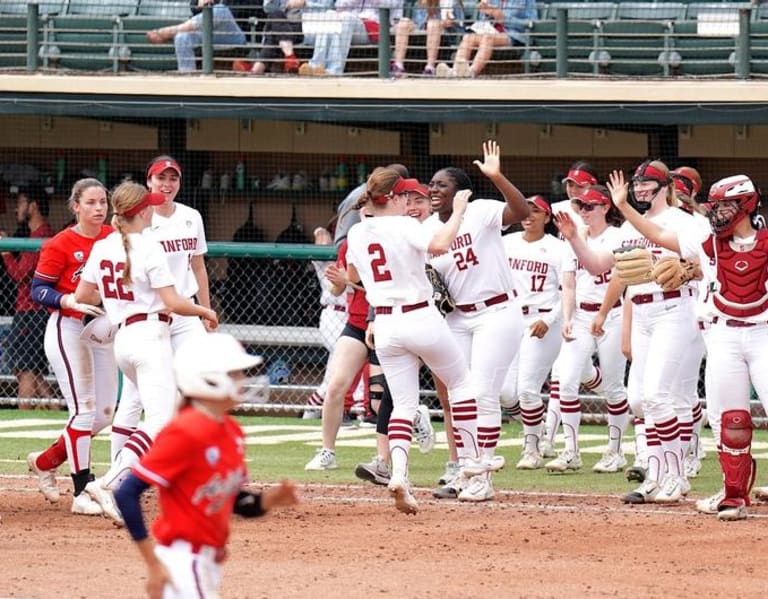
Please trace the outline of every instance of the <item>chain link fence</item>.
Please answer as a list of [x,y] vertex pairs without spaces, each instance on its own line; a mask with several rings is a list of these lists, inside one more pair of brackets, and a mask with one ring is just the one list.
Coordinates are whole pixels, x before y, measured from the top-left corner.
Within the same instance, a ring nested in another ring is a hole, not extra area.
[[[276,415],[297,415],[314,407],[307,403],[310,396],[322,381],[329,353],[338,331],[325,335],[318,326],[323,307],[317,266],[335,258],[335,250],[327,247],[290,244],[232,243],[211,242],[207,259],[213,307],[220,315],[220,330],[234,335],[252,352],[265,358],[260,374],[264,389],[251,404],[243,406],[244,411]],[[18,398],[19,388],[13,365],[35,362],[42,354],[42,333],[38,341],[32,330],[22,331],[20,339],[14,340],[11,333],[18,287],[4,268],[0,273],[0,405],[10,406],[65,407],[54,378],[46,363],[39,374],[49,385],[51,397]],[[601,423],[606,421],[605,401],[602,397],[592,394],[581,395],[584,422]],[[429,372],[424,369],[421,374],[421,399],[438,416],[440,408]],[[36,247],[35,240],[3,239],[0,243],[0,250],[15,252]],[[764,412],[753,395],[753,413],[760,422],[765,420]],[[700,397],[704,395],[702,370],[699,385]]]

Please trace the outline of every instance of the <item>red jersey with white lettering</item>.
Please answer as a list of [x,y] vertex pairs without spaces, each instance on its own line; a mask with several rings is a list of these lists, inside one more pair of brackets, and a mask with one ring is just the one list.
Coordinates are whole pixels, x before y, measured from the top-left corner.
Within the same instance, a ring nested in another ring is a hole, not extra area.
[[235,498],[248,479],[244,456],[244,434],[237,422],[227,414],[219,421],[190,406],[182,407],[176,418],[160,431],[152,446],[133,469],[134,474],[147,483],[159,487],[160,514],[151,528],[158,543],[168,545],[177,540],[184,540],[195,545],[207,545],[223,549],[229,536],[229,525]]
[[524,240],[524,232],[516,232],[503,237],[502,242],[508,259],[514,286],[520,305],[529,307],[529,309],[546,309],[559,311],[561,288],[561,273],[566,250],[565,243],[551,235],[545,234],[541,239],[531,242]]
[[[39,258],[39,252],[22,252],[17,260],[10,252],[3,252],[2,256],[7,273],[17,284],[17,296],[15,307],[16,313],[38,310],[39,306],[31,299],[31,280]],[[30,233],[30,238],[48,238],[54,236],[54,231],[48,223],[44,223]]]
[[[667,207],[661,212],[653,216],[645,216],[651,221],[663,228],[675,231],[700,228],[691,215],[679,209]],[[629,221],[625,221],[620,228],[621,236],[621,247],[627,247],[636,246],[648,248],[657,259],[668,256],[679,257],[679,255],[648,240],[633,227]],[[632,285],[627,288],[627,294],[629,298],[639,295],[662,291],[661,286],[654,281],[647,283]]]
[[[64,294],[73,293],[77,286],[81,272],[85,265],[95,242],[108,236],[114,229],[108,225],[102,225],[99,234],[93,238],[83,236],[72,227],[65,229],[43,244],[40,257],[33,277],[51,284],[59,292]],[[80,319],[83,314],[77,311],[60,308],[61,315]]]
[[[366,330],[367,326],[367,321],[369,305],[365,291],[354,288],[346,293],[347,299],[348,323],[360,329]],[[347,259],[348,246],[347,239],[345,239],[339,249],[337,260],[337,265],[346,270],[348,264]]]
[[168,218],[154,212],[151,226],[144,230],[144,234],[159,242],[165,252],[169,267],[176,283],[176,287],[179,294],[187,298],[194,296],[198,290],[197,280],[191,269],[191,260],[193,256],[202,255],[207,252],[207,246],[204,228],[201,215],[197,210],[183,204],[174,203],[174,211]]
[[[576,280],[575,295],[577,302],[582,302],[596,304],[601,304],[608,286],[611,275],[611,269],[597,275],[590,274],[580,262],[569,244],[566,253],[566,258],[563,268],[563,272],[575,272]],[[594,237],[589,236],[584,228],[579,233],[585,240],[587,247],[598,253],[611,252],[620,245],[620,230],[613,226],[608,226],[603,232]]]
[[[503,213],[506,203],[494,200],[477,199],[469,203],[456,236],[447,253],[430,259],[432,265],[439,273],[457,304],[471,304],[487,300],[503,293],[513,294],[513,281],[501,237]],[[425,221],[434,230],[440,226],[439,217],[435,214]]]

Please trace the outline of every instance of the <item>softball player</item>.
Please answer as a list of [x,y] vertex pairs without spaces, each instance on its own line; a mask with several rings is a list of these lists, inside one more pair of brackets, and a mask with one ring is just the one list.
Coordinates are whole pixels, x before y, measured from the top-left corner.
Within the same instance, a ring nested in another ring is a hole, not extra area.
[[513,283],[521,308],[525,330],[520,347],[508,372],[501,390],[501,405],[509,409],[519,404],[523,426],[524,440],[522,455],[516,467],[526,470],[543,468],[544,462],[540,452],[540,446],[545,409],[540,393],[560,349],[561,333],[561,305],[560,298],[562,265],[565,257],[565,244],[554,235],[548,234],[553,228],[551,207],[541,195],[528,198],[530,213],[522,222],[523,231],[504,236],[502,240],[511,271]]
[[[599,180],[596,169],[589,163],[583,160],[572,163],[567,175],[562,181],[565,187],[567,199],[551,204],[553,217],[564,211],[567,212],[580,229],[584,224],[581,215],[573,208],[572,200],[577,198],[588,186],[598,184]],[[554,443],[556,432],[561,424],[560,403],[560,361],[556,358],[551,370],[550,383],[550,395],[547,407],[546,420],[540,447],[542,457],[549,458],[555,457]],[[585,390],[597,392],[601,390],[602,377],[599,368],[590,363],[585,364],[585,370],[582,376],[582,385]]]
[[[141,232],[151,224],[154,207],[165,203],[164,194],[149,192],[139,184],[127,182],[118,186],[112,193],[113,223],[117,231],[95,244],[83,271],[75,295],[76,300],[90,304],[103,304],[107,315],[112,324],[120,327],[115,336],[114,351],[117,363],[124,375],[138,390],[145,417],[142,426],[132,435],[103,478],[97,479],[86,487],[91,497],[101,505],[107,515],[120,524],[120,516],[114,509],[109,491],[116,488],[130,469],[146,451],[161,428],[171,419],[175,407],[176,389],[172,374],[166,366],[172,361],[172,348],[170,338],[171,313],[205,318],[213,328],[217,323],[217,316],[212,310],[196,304],[178,293],[164,253],[160,246]],[[126,449],[134,445],[142,447],[141,455]]]
[[750,178],[744,175],[737,175],[720,180],[711,187],[705,207],[713,231],[709,234],[696,227],[665,227],[651,220],[645,221],[626,201],[627,190],[622,173],[615,172],[611,177],[613,200],[630,222],[651,241],[688,259],[696,258],[714,268],[715,281],[712,287],[712,306],[715,315],[706,338],[707,358],[705,383],[708,407],[720,415],[718,450],[724,483],[723,497],[716,507],[720,520],[740,520],[746,518],[750,490],[755,476],[755,462],[750,453],[753,427],[750,412],[750,383],[754,386],[765,408],[768,403],[768,378],[764,374],[764,365],[768,359],[768,347],[764,342],[768,318],[768,295],[765,285],[768,271],[768,234],[758,220],[759,193]]
[[[599,473],[611,473],[621,471],[627,463],[620,446],[628,422],[628,406],[624,378],[626,360],[621,351],[621,302],[616,302],[602,322],[599,336],[592,335],[592,321],[600,306],[611,275],[610,268],[594,276],[586,270],[573,251],[569,251],[567,262],[564,266],[562,303],[563,317],[562,335],[564,340],[560,356],[559,389],[560,395],[559,402],[565,439],[565,451],[546,465],[547,471],[556,472],[581,469],[582,462],[578,446],[578,433],[581,417],[581,407],[578,395],[581,376],[586,364],[591,364],[592,355],[597,351],[602,371],[602,383],[608,411],[609,439],[607,451],[592,469]],[[571,202],[587,227],[580,231],[562,230],[564,237],[571,239],[577,234],[589,250],[596,252],[610,252],[620,244],[618,228],[608,225],[607,216],[612,209],[609,191],[604,186],[594,185],[586,188]]]
[[[656,282],[629,286],[626,298],[632,301],[631,364],[628,391],[631,409],[635,415],[644,417],[649,458],[647,475],[640,487],[622,498],[627,503],[676,502],[690,489],[682,465],[682,451],[678,413],[690,409],[679,393],[679,375],[687,348],[693,343],[697,330],[694,312],[695,290],[688,284],[676,290],[664,291]],[[646,161],[637,168],[632,180],[634,202],[646,212],[644,217],[661,226],[681,229],[695,227],[691,216],[669,206],[672,195],[669,171],[661,161]],[[590,248],[577,235],[571,235],[569,240],[577,256],[591,274],[607,271],[614,264],[614,255],[608,251],[596,251]],[[620,229],[621,246],[625,247],[640,246],[649,248],[658,257],[678,255],[646,239],[631,223],[625,222]],[[616,302],[624,290],[618,279],[613,279],[606,292],[603,308]],[[567,223],[568,215],[561,215],[562,222]],[[609,188],[614,192],[615,185]]]
[[[321,290],[321,304],[323,308],[320,317],[319,328],[323,341],[324,346],[328,352],[328,357],[324,374],[321,384],[308,400],[310,405],[317,406],[317,410],[306,410],[302,416],[307,419],[317,418],[321,416],[320,410],[326,394],[329,380],[329,367],[337,340],[344,328],[346,321],[347,303],[345,294],[334,295],[331,291],[331,283],[326,277],[327,268],[334,264],[334,261],[311,261],[318,279]],[[317,227],[314,232],[315,244],[329,246],[333,244],[333,239],[329,232],[323,227]]]
[[97,179],[82,179],[74,183],[68,204],[76,218],[76,224],[62,231],[43,244],[32,282],[32,299],[46,307],[51,312],[45,331],[45,352],[67,404],[69,419],[61,437],[45,451],[29,453],[27,459],[30,470],[37,475],[39,489],[50,502],[57,502],[60,497],[55,478],[56,468],[68,459],[74,487],[72,510],[74,514],[101,515],[103,509],[84,492],[91,483],[90,459],[91,437],[110,424],[117,397],[117,370],[111,345],[93,344],[83,337],[83,315],[97,316],[103,314],[102,309],[75,301],[74,293],[83,268],[95,242],[111,234],[112,228],[104,223],[108,210],[106,189]]
[[[143,232],[151,239],[158,242],[163,249],[178,292],[183,296],[197,302],[204,307],[210,308],[209,284],[204,259],[207,247],[202,218],[198,211],[175,201],[180,189],[182,172],[178,163],[171,157],[163,155],[155,158],[149,163],[146,173],[147,186],[151,192],[163,194],[166,202],[155,207],[151,225]],[[113,422],[111,438],[111,453],[113,462],[124,446],[139,457],[146,449],[146,442],[127,441],[135,432],[141,417],[142,406],[138,391],[129,379],[123,381],[119,405]],[[205,333],[204,325],[198,317],[176,315],[170,327],[171,341],[174,348],[191,336]]]
[[[230,520],[232,512],[247,518],[262,516],[273,508],[294,505],[298,500],[294,484],[285,481],[260,493],[252,493],[242,488],[249,481],[245,460],[245,438],[241,427],[226,413],[248,397],[246,371],[261,363],[261,358],[248,354],[233,336],[214,333],[205,337],[196,336],[178,348],[173,362],[177,385],[185,398],[175,418],[158,436],[153,446],[136,465],[116,493],[116,500],[125,518],[127,528],[147,566],[146,592],[152,598],[179,599],[193,597],[204,599],[218,599],[221,579],[220,563],[225,560]],[[158,486],[160,511],[152,527],[153,539],[148,535],[139,498],[152,485]]]
[[[520,191],[500,172],[500,149],[494,140],[483,144],[483,161],[474,162],[501,192],[505,199],[504,203],[491,200],[474,200],[468,207],[457,236],[448,253],[433,257],[430,262],[441,276],[456,304],[456,309],[446,316],[446,320],[460,347],[478,386],[478,440],[486,460],[493,460],[501,429],[500,391],[506,375],[518,349],[523,331],[522,315],[518,304],[513,302],[514,292],[512,278],[501,237],[501,231],[514,223],[522,221],[529,213],[528,205]],[[430,185],[433,211],[437,213],[427,221],[434,225],[448,220],[452,213],[451,201],[458,190],[471,190],[471,183],[465,172],[455,168],[447,168],[434,173]],[[494,493],[489,474],[483,472],[469,481],[460,476],[438,493],[439,496],[458,496],[461,501],[485,501],[493,498]],[[503,465],[503,457],[498,456],[498,464]]]
[[468,190],[455,194],[453,215],[435,233],[406,214],[406,195],[398,186],[403,181],[394,169],[378,168],[369,177],[365,197],[374,216],[354,226],[348,234],[350,280],[361,280],[376,314],[375,329],[376,353],[384,370],[392,396],[393,406],[388,432],[392,472],[388,488],[394,498],[397,509],[406,513],[416,513],[419,507],[411,494],[408,478],[408,460],[419,393],[419,357],[448,386],[449,394],[463,467],[478,474],[496,466],[481,459],[478,448],[477,405],[470,381],[469,370],[455,339],[438,311],[431,302],[432,288],[424,270],[426,254],[439,255],[447,252],[453,242],[466,209]]

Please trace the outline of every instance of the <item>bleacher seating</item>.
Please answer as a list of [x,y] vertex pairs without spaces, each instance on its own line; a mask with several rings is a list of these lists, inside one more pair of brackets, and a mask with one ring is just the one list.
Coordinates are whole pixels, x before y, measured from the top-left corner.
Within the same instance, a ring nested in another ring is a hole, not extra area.
[[[768,74],[768,4],[753,5],[744,1],[626,1],[554,0],[537,3],[540,18],[530,26],[531,41],[519,61],[519,53],[505,54],[503,48],[496,51],[488,73],[501,75],[519,72],[521,63],[526,73],[554,73],[556,64],[556,18],[559,8],[568,10],[569,28],[567,44],[569,72],[582,75],[655,76],[728,76],[733,74],[740,9],[751,9],[751,71],[758,75]],[[173,43],[153,44],[146,40],[147,31],[182,22],[191,15],[188,0],[38,0],[42,66],[91,71],[143,70],[152,71],[176,70],[176,61]],[[28,4],[27,0],[0,0],[0,68],[22,69],[26,67],[27,46],[26,23]],[[377,45],[353,46],[347,70],[370,72],[376,65]],[[247,47],[237,49],[242,55],[259,47],[261,41],[253,21]],[[476,12],[477,0],[466,0],[465,7],[470,22]],[[311,54],[311,48],[298,46],[298,54],[305,58]],[[409,62],[420,62],[424,51],[417,49]],[[440,57],[449,58],[455,49],[448,44]],[[411,38],[420,47],[421,35]],[[410,69],[420,73],[421,64]],[[228,69],[230,61],[220,67]]]

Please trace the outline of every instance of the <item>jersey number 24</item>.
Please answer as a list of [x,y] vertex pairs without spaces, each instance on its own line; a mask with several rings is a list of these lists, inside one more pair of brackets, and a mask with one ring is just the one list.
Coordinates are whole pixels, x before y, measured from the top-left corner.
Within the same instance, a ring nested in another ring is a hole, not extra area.
[[103,274],[102,279],[104,298],[125,300],[126,301],[134,301],[134,293],[124,288],[122,274],[125,269],[125,262],[114,263],[104,259],[100,263],[100,269]]

